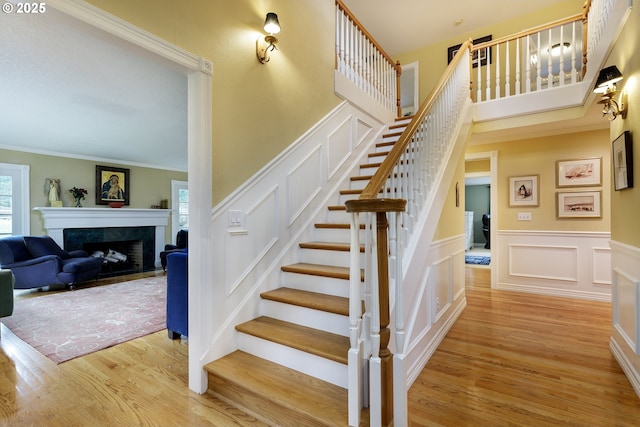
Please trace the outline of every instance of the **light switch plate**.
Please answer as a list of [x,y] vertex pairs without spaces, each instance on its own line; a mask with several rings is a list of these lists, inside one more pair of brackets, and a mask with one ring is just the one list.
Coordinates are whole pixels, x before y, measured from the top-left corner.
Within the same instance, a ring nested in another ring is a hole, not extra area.
[[531,221],[532,217],[531,213],[529,212],[519,212],[517,215],[518,222],[519,221]]

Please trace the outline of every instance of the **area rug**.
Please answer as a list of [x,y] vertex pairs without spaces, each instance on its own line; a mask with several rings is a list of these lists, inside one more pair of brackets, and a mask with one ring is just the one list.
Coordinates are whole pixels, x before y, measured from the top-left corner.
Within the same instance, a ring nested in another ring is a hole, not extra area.
[[490,257],[484,256],[465,255],[465,263],[467,264],[482,265],[489,265],[490,263]]
[[150,278],[88,288],[19,300],[15,301],[14,314],[1,320],[15,335],[56,363],[60,363],[143,336],[153,333],[166,328],[166,276],[158,276]]

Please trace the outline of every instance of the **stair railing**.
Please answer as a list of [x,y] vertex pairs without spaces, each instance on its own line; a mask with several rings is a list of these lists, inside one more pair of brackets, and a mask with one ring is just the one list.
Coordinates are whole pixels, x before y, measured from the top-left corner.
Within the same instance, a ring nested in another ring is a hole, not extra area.
[[358,87],[362,91],[399,117],[401,113],[400,102],[400,81],[401,68],[399,63],[394,61],[382,48],[341,0],[336,0],[336,57],[335,70]]
[[[470,40],[463,44],[438,83],[416,113],[358,199],[346,201],[347,212],[351,213],[351,252],[350,299],[351,345],[349,363],[349,425],[358,425],[360,407],[363,397],[355,392],[353,386],[368,383],[371,425],[388,425],[393,418],[396,425],[407,425],[406,381],[402,361],[407,350],[404,335],[405,312],[403,306],[402,262],[403,246],[408,239],[424,207],[431,202],[451,152],[458,123],[469,100],[470,76]],[[359,258],[360,213],[365,213],[365,233],[364,297],[360,291],[362,276]],[[393,356],[389,348],[391,333],[389,328],[391,311],[395,313],[395,345],[397,354]],[[369,367],[369,378],[362,378],[362,364],[356,360],[356,355],[362,355]],[[364,298],[366,312],[360,317],[361,302]],[[391,299],[392,282],[396,292]],[[394,379],[394,372],[404,377]],[[389,307],[393,300],[395,307]]]
[[473,60],[474,94],[475,102],[483,102],[573,84],[580,82],[586,70],[586,58],[583,47],[586,41],[586,12],[490,41],[474,45],[472,50]]

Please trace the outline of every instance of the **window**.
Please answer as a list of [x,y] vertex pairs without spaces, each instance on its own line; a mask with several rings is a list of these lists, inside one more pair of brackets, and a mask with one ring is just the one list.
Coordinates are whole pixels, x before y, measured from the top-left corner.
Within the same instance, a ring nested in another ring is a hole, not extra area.
[[0,163],[0,236],[17,235],[30,233],[29,201],[30,201],[29,184],[29,166],[24,165],[6,164]]
[[187,229],[189,228],[189,200],[188,183],[184,181],[172,181],[172,227],[174,239],[178,230]]

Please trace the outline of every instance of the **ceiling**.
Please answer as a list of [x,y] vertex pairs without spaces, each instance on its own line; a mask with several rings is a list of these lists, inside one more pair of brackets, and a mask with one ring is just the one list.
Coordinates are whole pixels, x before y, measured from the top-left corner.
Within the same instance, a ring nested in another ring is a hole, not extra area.
[[8,14],[0,14],[0,65],[0,148],[11,149],[117,163],[183,171],[187,171],[187,78],[185,72],[166,60],[94,28],[49,7],[45,14],[20,15],[20,20]]
[[[187,78],[185,72],[166,60],[78,21],[49,7],[44,15],[23,15],[18,19],[0,13],[0,65],[0,148],[11,149],[115,163],[187,171]],[[496,23],[548,6],[562,0],[538,0],[534,2],[518,0],[457,0],[446,4],[432,0],[401,0],[395,3],[384,0],[343,0],[381,45],[393,55]],[[513,134],[503,132],[502,138],[514,138]],[[399,21],[404,25],[389,25]]]

